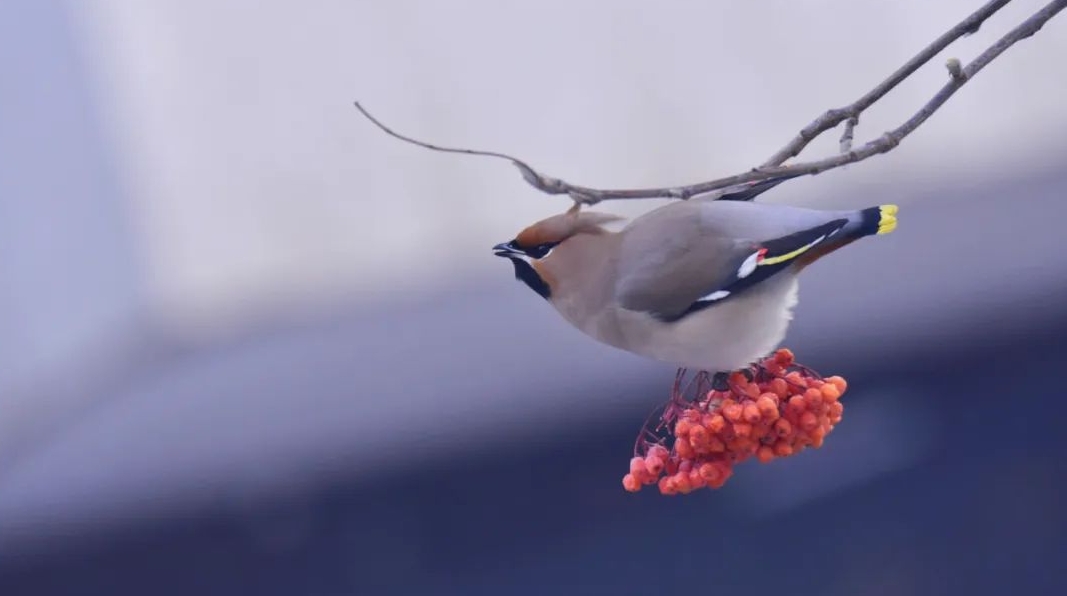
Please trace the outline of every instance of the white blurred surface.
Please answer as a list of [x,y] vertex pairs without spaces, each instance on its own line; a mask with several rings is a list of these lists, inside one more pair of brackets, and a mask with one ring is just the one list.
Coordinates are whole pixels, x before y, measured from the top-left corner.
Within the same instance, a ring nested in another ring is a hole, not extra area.
[[[604,187],[658,186],[692,182],[733,173],[760,163],[821,111],[850,102],[979,5],[975,0],[880,2],[639,2],[494,2],[490,0],[370,2],[153,1],[93,0],[74,4],[104,118],[119,149],[120,172],[147,261],[152,306],[188,334],[217,334],[264,312],[344,297],[370,298],[425,291],[455,276],[494,267],[488,248],[533,220],[568,206],[564,198],[539,196],[506,163],[438,154],[399,144],[370,126],[350,105],[356,98],[397,130],[440,143],[514,152],[544,171],[578,183]],[[767,199],[812,203],[831,191],[855,206],[865,205],[864,190],[875,180],[1015,167],[1043,154],[1067,129],[1067,88],[1053,73],[1067,54],[1067,36],[1060,18],[998,59],[896,151],[851,168],[790,185]],[[942,63],[950,54],[966,61],[1044,3],[1019,0],[1002,9],[978,34],[963,40],[864,115],[856,141],[871,139],[909,116],[947,79]],[[829,134],[806,155],[824,155],[835,150],[837,135]],[[601,207],[630,214],[649,209],[649,201]]]

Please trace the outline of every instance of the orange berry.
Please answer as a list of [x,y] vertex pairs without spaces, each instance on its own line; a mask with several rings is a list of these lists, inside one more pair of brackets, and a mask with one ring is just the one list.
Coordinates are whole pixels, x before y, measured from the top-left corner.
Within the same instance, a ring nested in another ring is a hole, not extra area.
[[742,422],[738,422],[733,424],[733,428],[735,436],[739,438],[751,437],[752,425],[747,423]]
[[710,417],[710,421],[705,425],[712,433],[717,433],[721,432],[726,425],[726,421],[724,417],[720,414],[715,414]]
[[733,400],[724,400],[721,410],[723,417],[732,422],[738,422],[742,417],[742,406]]
[[645,462],[645,458],[641,457],[633,457],[630,462],[629,474],[633,476],[639,482],[643,481],[645,477],[650,475]]
[[721,472],[720,477],[713,482],[709,480],[708,486],[712,488],[721,488],[733,473],[732,467],[727,462],[721,462],[717,464]]
[[645,467],[651,478],[659,477],[663,471],[665,466],[665,459],[657,456],[659,455],[650,452],[645,458]]
[[793,431],[791,423],[787,420],[783,418],[781,418],[774,423],[774,430],[779,437],[785,437],[791,435]]
[[674,433],[676,437],[683,437],[687,436],[692,428],[693,424],[685,418],[678,420],[675,426]]
[[824,442],[826,433],[820,429],[816,429],[809,435],[812,448],[817,448],[821,447]]
[[672,482],[672,477],[663,477],[658,482],[658,487],[662,495],[674,495],[678,493],[677,486],[676,484]]
[[786,380],[782,378],[774,378],[768,385],[768,389],[781,399],[786,399],[791,393],[790,387]]
[[742,408],[742,418],[748,423],[753,424],[761,420],[762,416],[760,409],[754,401],[747,401]]
[[843,405],[840,401],[829,404],[827,409],[827,413],[831,418],[836,417],[840,418],[843,412]]
[[789,443],[784,441],[780,441],[775,444],[774,451],[777,456],[782,457],[786,457],[792,455],[794,452],[794,447]]
[[641,483],[637,480],[633,474],[626,474],[623,478],[622,484],[625,490],[629,492],[635,492],[639,491],[641,487]]
[[820,420],[819,425],[815,428],[808,432],[809,436],[813,438],[818,437],[825,437],[828,433],[829,425],[828,421],[824,420]]
[[630,466],[629,468],[631,473],[638,471],[643,474],[646,470],[645,463],[645,457],[635,456],[630,461]]
[[837,386],[830,383],[828,383],[823,385],[820,389],[823,401],[829,404],[837,401],[840,397],[841,393]]
[[786,367],[793,365],[795,361],[795,357],[791,350],[784,348],[779,348],[775,353],[773,357],[775,362],[781,366]]
[[728,380],[728,384],[733,387],[734,386],[743,386],[749,382],[748,378],[740,371],[734,371],[729,375]]
[[847,383],[845,379],[839,376],[833,376],[826,378],[827,382],[835,386],[838,390],[840,395],[844,394],[847,388]]
[[800,414],[792,410],[788,410],[783,413],[782,419],[787,420],[794,429],[798,427]]
[[812,388],[808,388],[804,393],[803,397],[806,404],[809,409],[820,406],[824,403],[822,393],[820,389]]
[[818,427],[819,423],[818,417],[813,412],[804,412],[801,416],[799,422],[802,429],[809,432]]
[[759,397],[755,403],[758,412],[761,418],[772,422],[779,417],[778,398],[774,394],[766,393]]
[[799,414],[807,409],[807,405],[804,396],[794,394],[788,401],[788,407],[791,412]]
[[767,360],[762,363],[762,365],[765,371],[770,374],[775,376],[780,375],[784,371],[784,367],[777,362],[773,360]]
[[706,480],[699,474],[698,470],[691,470],[688,475],[688,481],[689,485],[695,489],[703,488],[706,484]]
[[708,444],[707,451],[711,453],[720,453],[725,451],[726,447],[724,443],[720,438],[716,437],[710,437]]
[[735,457],[737,461],[747,458],[750,455],[754,453],[758,445],[759,444],[747,437],[742,437],[737,439],[730,445],[728,445],[730,451]]
[[767,463],[775,459],[775,453],[773,448],[767,445],[762,445],[757,451],[757,456],[758,460],[762,463]]
[[767,409],[777,409],[781,402],[781,398],[775,393],[771,391],[766,391],[757,398],[755,403],[761,412]]
[[710,485],[721,477],[721,472],[718,467],[711,463],[703,463],[697,472],[703,480],[705,485]]
[[672,457],[665,461],[664,474],[671,475],[677,472],[679,467],[679,462],[678,458]]
[[735,438],[734,429],[733,431],[732,423],[727,422],[724,427],[722,431],[717,435],[723,442],[727,442]]
[[676,441],[674,446],[678,456],[684,460],[692,459],[697,454],[688,440],[681,439]]
[[770,423],[761,420],[759,423],[752,425],[751,438],[756,441],[759,441],[768,436],[771,432],[770,427]]
[[698,449],[702,446],[706,446],[710,436],[707,429],[701,425],[694,425],[690,431],[689,436],[689,440],[693,447]]
[[669,458],[669,451],[664,445],[656,444],[650,447],[646,455],[648,457],[655,457],[665,461]]
[[689,474],[686,472],[679,472],[671,477],[675,481],[678,491],[682,494],[687,494],[693,490],[693,488],[689,481]]
[[807,379],[798,371],[794,371],[785,375],[784,379],[790,386],[806,388],[808,384]]

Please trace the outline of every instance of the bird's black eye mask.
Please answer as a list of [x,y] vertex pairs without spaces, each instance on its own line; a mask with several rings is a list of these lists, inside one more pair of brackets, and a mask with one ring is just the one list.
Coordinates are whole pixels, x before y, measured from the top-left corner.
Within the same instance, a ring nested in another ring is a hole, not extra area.
[[530,264],[527,259],[539,260],[547,256],[559,242],[544,243],[530,248],[522,248],[515,240],[505,243],[499,244],[493,247],[494,255],[508,258],[513,263],[516,278],[522,281],[529,287],[545,299],[549,298],[551,293],[550,287]]

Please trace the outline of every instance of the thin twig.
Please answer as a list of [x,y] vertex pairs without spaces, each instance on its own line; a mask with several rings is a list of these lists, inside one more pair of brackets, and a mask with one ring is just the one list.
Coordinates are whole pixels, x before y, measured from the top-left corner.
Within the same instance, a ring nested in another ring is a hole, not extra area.
[[[393,131],[372,116],[356,101],[356,107],[372,122],[388,134],[401,140],[432,150],[495,157],[511,161],[520,171],[527,182],[542,192],[553,195],[567,194],[577,203],[592,205],[604,200],[654,198],[688,199],[702,194],[712,198],[765,181],[818,173],[862,160],[891,150],[942,106],[953,94],[983,68],[1014,44],[1035,34],[1044,24],[1067,6],[1067,0],[1054,0],[1006,34],[966,66],[957,70],[950,59],[947,65],[951,76],[949,81],[917,112],[901,125],[856,149],[851,149],[852,134],[858,122],[859,115],[956,39],[975,32],[990,16],[1012,0],[995,0],[988,3],[937,39],[881,83],[858,100],[844,108],[829,110],[800,131],[797,136],[762,165],[744,173],[686,186],[611,190],[597,189],[573,184],[541,174],[521,160],[503,153],[442,147],[416,140]],[[798,154],[815,138],[845,121],[846,128],[841,140],[842,152],[828,158],[782,166],[784,162]]]
[[[415,139],[397,132],[393,130],[371,114],[359,102],[355,100],[354,105],[365,117],[387,134],[405,142],[435,151],[493,157],[508,160],[518,168],[527,182],[536,187],[552,194],[559,194],[545,189],[553,188],[562,182],[558,180],[543,176],[520,159],[499,152],[447,147],[436,145]],[[564,189],[557,192],[566,192]]]
[[764,162],[761,167],[770,167],[779,166],[789,159],[796,156],[813,140],[826,131],[833,129],[842,122],[859,115],[956,40],[977,31],[985,21],[1012,0],[992,0],[935,40],[865,95],[846,107],[829,110],[802,129],[794,139]]
[[854,130],[859,121],[858,116],[852,116],[847,121],[839,143],[841,153],[846,153],[851,150],[854,137]]

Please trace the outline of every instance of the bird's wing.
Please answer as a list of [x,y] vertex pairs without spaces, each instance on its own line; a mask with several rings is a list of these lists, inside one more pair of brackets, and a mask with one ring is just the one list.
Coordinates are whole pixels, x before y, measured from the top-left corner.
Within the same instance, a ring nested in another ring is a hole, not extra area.
[[836,219],[786,235],[765,240],[735,239],[725,235],[710,233],[697,218],[681,217],[668,228],[673,232],[669,237],[655,238],[641,229],[633,229],[623,241],[618,264],[615,294],[618,304],[625,309],[646,312],[663,321],[677,321],[690,314],[715,305],[736,296],[797,262],[798,258],[832,239],[848,223],[848,219]]
[[748,183],[734,188],[715,198],[715,200],[722,201],[751,201],[760,195],[788,180],[806,174],[791,174],[776,178],[755,182]]

